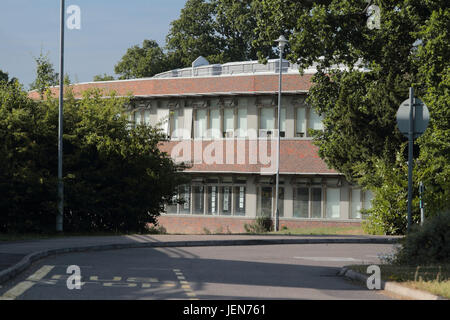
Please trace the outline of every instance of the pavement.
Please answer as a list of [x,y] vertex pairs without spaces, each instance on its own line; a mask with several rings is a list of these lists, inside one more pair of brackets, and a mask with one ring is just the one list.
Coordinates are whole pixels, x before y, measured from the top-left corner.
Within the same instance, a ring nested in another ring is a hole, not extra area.
[[128,235],[124,236],[65,237],[46,239],[6,242],[0,242],[0,284],[8,281],[27,269],[33,262],[49,256],[73,252],[101,251],[133,248],[178,247],[217,246],[271,245],[292,244],[356,243],[377,244],[389,244],[396,243],[401,237],[395,236],[341,235],[325,236],[255,235]]

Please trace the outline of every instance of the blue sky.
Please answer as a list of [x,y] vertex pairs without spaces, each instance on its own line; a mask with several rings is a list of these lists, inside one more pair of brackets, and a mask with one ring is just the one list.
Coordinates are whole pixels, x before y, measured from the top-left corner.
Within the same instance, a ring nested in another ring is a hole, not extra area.
[[[70,4],[78,5],[81,9],[81,30],[66,30],[65,43],[65,73],[68,73],[73,82],[83,82],[92,81],[94,75],[106,73],[114,76],[114,66],[131,46],[142,43],[143,39],[152,39],[157,41],[161,46],[165,46],[165,38],[170,28],[170,22],[178,18],[186,0],[66,0],[66,9]],[[38,57],[41,51],[48,54],[57,71],[59,68],[59,22],[60,0],[0,0],[0,69],[9,73],[10,77],[17,77],[26,88],[35,79],[35,63],[33,57]]]

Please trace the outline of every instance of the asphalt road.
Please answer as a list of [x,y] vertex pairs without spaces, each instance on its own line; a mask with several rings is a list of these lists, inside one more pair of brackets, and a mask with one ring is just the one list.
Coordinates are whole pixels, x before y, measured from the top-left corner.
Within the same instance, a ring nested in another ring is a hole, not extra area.
[[[46,258],[36,263],[24,273],[0,287],[0,299],[33,300],[73,299],[94,300],[114,299],[127,300],[154,299],[162,300],[171,299],[226,299],[230,300],[247,299],[364,299],[376,300],[393,298],[380,291],[369,290],[363,286],[347,280],[337,275],[342,266],[362,263],[375,264],[379,263],[378,255],[392,252],[394,246],[386,244],[303,244],[294,245],[236,246],[128,249],[82,253],[73,253]],[[68,289],[67,282],[75,283],[66,270],[71,265],[80,266],[81,278],[81,289]]]

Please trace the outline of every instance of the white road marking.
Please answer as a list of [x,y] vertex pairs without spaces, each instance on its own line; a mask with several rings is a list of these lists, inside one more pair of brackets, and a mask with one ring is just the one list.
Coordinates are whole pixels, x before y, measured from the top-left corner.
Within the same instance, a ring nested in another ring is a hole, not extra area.
[[55,266],[51,266],[45,265],[42,267],[33,274],[28,277],[26,281],[21,282],[9,290],[1,296],[0,295],[0,300],[13,300],[17,298],[23,294],[38,282],[44,278]]

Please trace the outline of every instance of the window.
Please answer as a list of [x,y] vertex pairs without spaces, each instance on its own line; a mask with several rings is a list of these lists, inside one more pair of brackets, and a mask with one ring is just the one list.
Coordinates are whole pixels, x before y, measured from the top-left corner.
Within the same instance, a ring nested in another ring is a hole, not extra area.
[[278,200],[279,217],[284,217],[284,189],[283,187],[279,187]]
[[141,111],[136,111],[134,114],[135,117],[134,122],[135,120],[135,125],[137,126],[141,124],[142,122]]
[[216,186],[209,186],[208,189],[208,209],[207,214],[212,215],[217,215],[218,211],[218,187]]
[[340,217],[340,189],[338,188],[327,188],[326,191],[326,217],[329,218],[333,218],[335,219]]
[[211,138],[216,139],[221,138],[220,119],[220,111],[217,107],[216,109],[211,109],[210,112],[210,122],[209,120],[210,136]]
[[157,109],[157,119],[158,127],[162,129],[162,132],[166,135],[168,135],[169,131],[169,109]]
[[351,209],[350,218],[354,218],[357,219],[361,218],[361,214],[360,211],[362,208],[362,206],[361,189],[357,188],[352,188],[351,191]]
[[302,187],[294,189],[294,208],[293,215],[294,217],[307,218],[309,217],[309,188],[305,187]]
[[204,187],[202,186],[193,186],[192,189],[193,197],[192,195],[193,205],[193,214],[204,214]]
[[374,197],[374,196],[371,190],[366,190],[364,193],[364,209],[371,209],[372,207],[372,201]]
[[177,131],[179,131],[179,112],[178,110],[174,110],[170,112],[170,125],[171,137],[174,138],[179,138],[179,133],[181,133]]
[[147,126],[151,125],[150,120],[150,110],[145,110],[144,113],[144,122]]
[[235,209],[235,215],[245,216],[245,207],[246,203],[245,194],[245,187],[241,186],[237,186],[239,187],[235,187],[235,206],[234,211]]
[[322,124],[323,117],[318,115],[316,111],[315,110],[311,108],[310,111],[309,128],[316,130],[323,130],[323,122]]
[[312,188],[311,191],[311,218],[321,218],[322,216],[322,189],[320,188]]
[[229,108],[225,108],[223,114],[224,114],[223,121],[223,136],[226,138],[232,138],[234,135],[234,109]]
[[271,217],[272,215],[272,187],[259,187],[258,189],[257,212],[257,216]]
[[206,127],[207,121],[206,123],[207,115],[207,110],[205,109],[198,109],[196,110],[195,129],[194,127],[195,134],[195,138],[204,138],[206,137],[206,133],[207,125]]
[[275,109],[273,108],[261,108],[260,111],[260,130],[262,131],[266,131],[269,135],[269,131],[271,134],[275,128],[275,120],[274,113]]
[[178,195],[175,195],[172,199],[172,203],[167,205],[166,208],[166,212],[169,214],[177,214],[177,205]]
[[182,202],[179,206],[179,213],[182,214],[190,214],[191,212],[190,203],[191,193],[190,195],[191,189],[189,185],[184,185],[179,187],[179,195]]
[[222,216],[223,215],[231,215],[232,207],[232,187],[230,186],[225,186],[221,187],[221,202],[220,207]]
[[242,138],[247,136],[247,109],[245,108],[239,108],[238,111],[238,119],[237,123],[238,133],[237,132],[238,137]]
[[306,119],[305,108],[303,107],[301,107],[296,109],[296,136],[299,137],[304,137],[306,134]]

